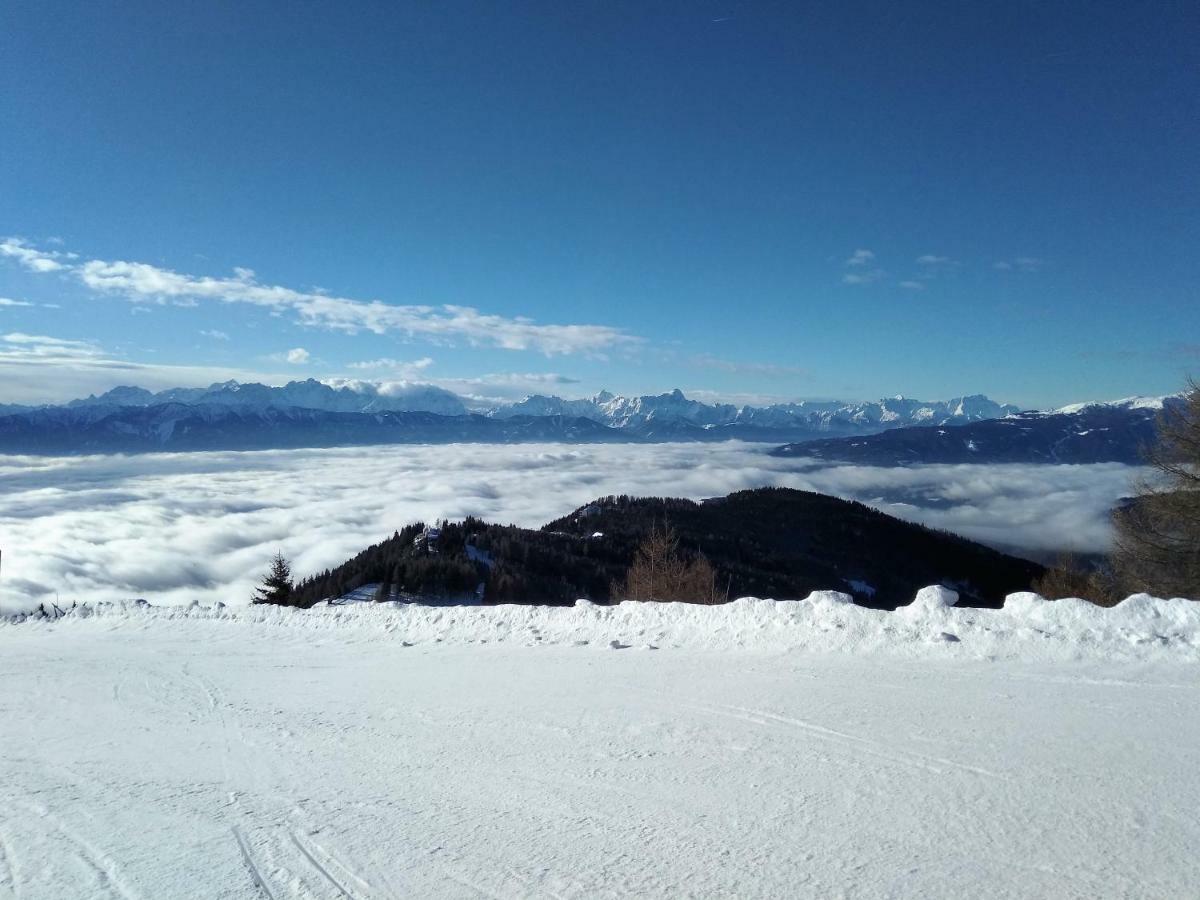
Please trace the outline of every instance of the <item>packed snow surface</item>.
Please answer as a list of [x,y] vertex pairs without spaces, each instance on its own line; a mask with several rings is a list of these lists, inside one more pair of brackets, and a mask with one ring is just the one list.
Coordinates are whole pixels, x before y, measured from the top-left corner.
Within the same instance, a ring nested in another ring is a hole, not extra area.
[[54,620],[13,618],[0,623],[0,759],[0,897],[236,898],[533,897],[1195,897],[1200,835],[1200,605],[1135,596],[1111,610],[1018,593],[999,611],[960,609],[953,591],[931,587],[895,614],[861,609],[833,591],[790,603],[745,599],[720,607],[645,604],[451,608],[360,604],[297,610],[102,604]]

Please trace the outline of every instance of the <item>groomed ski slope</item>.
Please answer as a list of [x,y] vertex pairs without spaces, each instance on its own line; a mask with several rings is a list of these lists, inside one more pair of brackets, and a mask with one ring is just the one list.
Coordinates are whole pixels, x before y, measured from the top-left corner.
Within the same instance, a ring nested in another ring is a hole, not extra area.
[[911,607],[892,614],[861,610],[828,593],[795,603],[743,600],[717,608],[673,605],[452,608],[356,606],[293,610],[99,605],[58,619],[0,623],[0,897],[731,897],[1187,897],[1200,890],[1200,606],[1136,596],[1112,611],[1015,594],[1004,611],[955,610],[942,590],[928,590]]

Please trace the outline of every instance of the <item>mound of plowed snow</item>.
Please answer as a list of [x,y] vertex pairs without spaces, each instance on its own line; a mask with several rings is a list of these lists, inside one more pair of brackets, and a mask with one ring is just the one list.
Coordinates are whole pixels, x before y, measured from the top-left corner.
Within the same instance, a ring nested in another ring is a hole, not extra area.
[[1049,601],[1033,593],[1011,594],[1001,610],[958,608],[956,593],[940,586],[920,590],[912,604],[891,612],[856,607],[847,594],[817,591],[801,602],[743,598],[717,607],[674,603],[625,603],[605,607],[581,600],[573,607],[515,605],[442,607],[395,603],[319,606],[306,610],[264,606],[234,607],[222,606],[156,607],[140,602],[79,606],[58,619],[15,617],[5,620],[9,626],[74,627],[87,623],[103,628],[147,628],[189,621],[319,632],[336,631],[343,640],[389,640],[404,644],[481,644],[586,646],[617,649],[794,650],[847,653],[888,653],[914,657],[951,654],[963,658],[1023,658],[1045,660],[1093,658],[1200,661],[1200,602],[1135,595],[1109,609],[1075,599]]

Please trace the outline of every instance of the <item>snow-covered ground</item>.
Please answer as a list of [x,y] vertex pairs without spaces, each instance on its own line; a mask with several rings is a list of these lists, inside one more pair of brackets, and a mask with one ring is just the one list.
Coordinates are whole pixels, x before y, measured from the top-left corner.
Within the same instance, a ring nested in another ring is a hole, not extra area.
[[757,897],[1188,897],[1200,886],[1200,606],[1136,598],[1111,611],[1017,595],[999,612],[947,609],[947,595],[930,590],[909,610],[892,614],[857,609],[828,594],[785,605],[747,599],[718,608],[625,604],[616,608],[443,608],[358,604],[313,610],[97,607],[54,621],[0,622],[0,897]]

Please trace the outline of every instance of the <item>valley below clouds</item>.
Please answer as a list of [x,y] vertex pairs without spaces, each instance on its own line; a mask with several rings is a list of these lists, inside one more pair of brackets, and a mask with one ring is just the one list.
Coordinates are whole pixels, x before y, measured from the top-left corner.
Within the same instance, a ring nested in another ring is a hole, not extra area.
[[935,465],[900,468],[863,467],[770,456],[766,445],[732,442],[720,444],[592,445],[407,445],[308,450],[68,457],[0,457],[0,610],[13,611],[48,602],[146,599],[153,603],[245,603],[276,549],[291,559],[299,578],[339,563],[411,521],[474,515],[491,521],[537,527],[597,497],[610,494],[665,495],[700,499],[765,485],[807,489],[865,502],[888,513],[1008,549],[1042,555],[1051,550],[1104,551],[1109,544],[1108,509],[1130,490],[1141,470],[1120,464],[1076,466],[998,465]]

